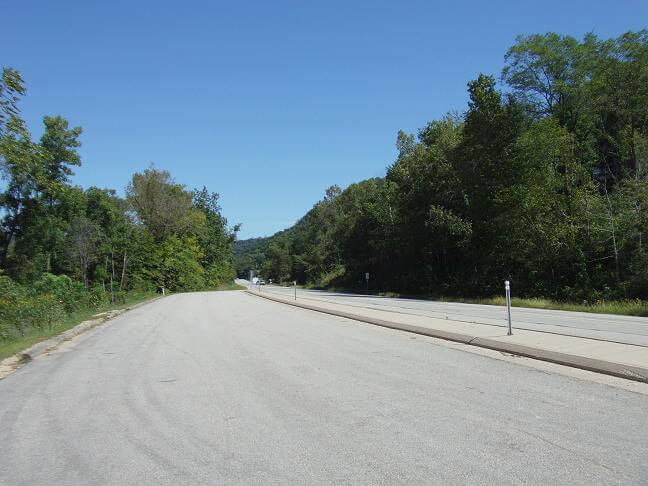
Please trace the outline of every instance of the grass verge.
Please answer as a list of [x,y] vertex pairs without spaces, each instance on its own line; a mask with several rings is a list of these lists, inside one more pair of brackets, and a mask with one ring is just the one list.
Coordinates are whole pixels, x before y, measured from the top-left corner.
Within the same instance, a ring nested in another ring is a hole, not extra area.
[[[542,298],[514,298],[512,300],[512,307],[522,307],[540,309],[572,311],[580,312],[621,315],[648,317],[648,302],[639,300],[609,301],[603,301],[590,304],[583,304],[555,301]],[[497,297],[474,299],[447,299],[456,302],[474,303],[489,305],[505,305],[505,299],[502,295]]]
[[23,336],[17,339],[7,340],[0,341],[0,360],[13,355],[28,348],[34,344],[59,334],[69,329],[99,313],[113,310],[122,309],[146,300],[156,297],[158,294],[147,292],[134,292],[126,296],[125,302],[112,304],[94,309],[75,312],[55,325],[44,329],[32,329]]

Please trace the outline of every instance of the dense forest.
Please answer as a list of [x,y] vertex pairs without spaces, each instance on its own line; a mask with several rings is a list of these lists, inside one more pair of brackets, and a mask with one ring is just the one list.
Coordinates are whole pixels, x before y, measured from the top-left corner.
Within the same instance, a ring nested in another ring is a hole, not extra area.
[[13,339],[31,329],[47,326],[79,309],[99,308],[107,303],[124,302],[131,291],[158,291],[163,287],[170,291],[197,290],[214,288],[234,278],[232,251],[237,228],[229,228],[218,204],[218,195],[205,189],[189,190],[175,181],[169,172],[151,166],[142,173],[135,173],[125,191],[125,198],[120,197],[115,190],[92,187],[84,189],[70,183],[73,168],[81,164],[79,152],[81,128],[72,126],[61,116],[45,116],[42,136],[35,142],[20,114],[19,103],[26,90],[20,72],[5,67],[0,84],[0,168],[3,182],[0,195],[0,339]]
[[398,156],[383,178],[361,181],[342,190],[336,186],[328,188],[324,198],[291,228],[243,249],[237,258],[237,272],[243,277],[250,268],[258,268],[263,277],[312,285],[363,288],[365,271],[371,273],[371,289],[415,294],[485,296],[501,292],[502,280],[510,279],[518,295],[547,297],[561,300],[586,301],[648,297],[648,91],[648,31],[643,30],[605,41],[590,33],[582,41],[553,33],[520,37],[506,54],[499,85],[493,75],[482,75],[468,83],[469,103],[462,115],[453,113],[428,123],[415,134],[398,133]]

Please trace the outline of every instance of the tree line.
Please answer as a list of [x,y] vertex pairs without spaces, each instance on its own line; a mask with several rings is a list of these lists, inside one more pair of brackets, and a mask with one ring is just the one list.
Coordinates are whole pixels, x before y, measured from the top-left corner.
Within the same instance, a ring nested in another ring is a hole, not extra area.
[[[69,313],[76,307],[123,300],[125,293],[135,290],[155,291],[163,287],[171,291],[199,290],[213,288],[234,278],[232,250],[238,226],[230,228],[218,204],[219,196],[205,188],[190,190],[175,181],[170,172],[152,167],[134,174],[122,198],[115,190],[96,187],[84,189],[69,182],[74,167],[82,165],[79,153],[81,127],[71,127],[62,116],[44,116],[42,137],[35,141],[20,114],[19,103],[27,91],[19,71],[4,67],[0,84],[0,168],[3,183],[0,198],[0,339],[10,337],[15,329],[29,327],[25,322]],[[37,317],[29,313],[40,305],[42,309]],[[16,310],[22,305],[22,314]]]
[[365,271],[370,273],[372,290],[397,291],[413,294],[487,296],[500,293],[503,279],[511,280],[517,294],[576,301],[634,298],[648,299],[648,216],[648,31],[642,30],[604,41],[590,33],[581,40],[557,34],[520,36],[506,54],[499,87],[494,76],[483,74],[468,83],[469,104],[462,114],[451,113],[424,126],[415,134],[397,133],[398,158],[387,169],[385,177],[361,181],[342,190],[334,185],[293,227],[247,246],[237,257],[236,266],[240,277],[255,268],[266,278],[322,286],[363,288]]

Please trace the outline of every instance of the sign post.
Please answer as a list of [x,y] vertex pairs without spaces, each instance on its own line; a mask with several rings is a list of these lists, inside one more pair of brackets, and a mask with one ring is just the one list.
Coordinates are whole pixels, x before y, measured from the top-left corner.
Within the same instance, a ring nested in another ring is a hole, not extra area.
[[512,331],[511,308],[511,303],[510,282],[506,279],[505,284],[506,302],[507,306],[508,318],[508,330],[507,335],[512,335]]

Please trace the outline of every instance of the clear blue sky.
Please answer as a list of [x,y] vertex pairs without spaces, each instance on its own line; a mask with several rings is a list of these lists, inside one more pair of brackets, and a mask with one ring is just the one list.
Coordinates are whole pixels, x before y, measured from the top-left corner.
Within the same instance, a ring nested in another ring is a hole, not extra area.
[[343,185],[382,174],[395,157],[394,141],[398,130],[413,131],[450,110],[465,110],[467,82],[480,72],[500,74],[504,54],[517,35],[553,31],[580,37],[590,30],[605,38],[648,26],[648,3],[644,0],[597,1],[405,1],[238,1],[20,1],[3,4],[1,65],[17,68],[26,80],[29,92],[22,105],[23,113],[35,135],[40,137],[43,114],[60,114],[84,129],[81,152],[83,163],[72,180],[78,185],[116,188],[121,194],[133,172],[145,169],[151,163],[171,171],[178,182],[219,192],[224,213],[230,223],[244,223],[240,238],[267,235],[291,225],[322,197],[326,186]]

